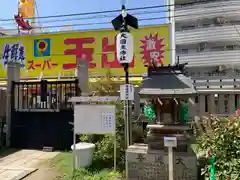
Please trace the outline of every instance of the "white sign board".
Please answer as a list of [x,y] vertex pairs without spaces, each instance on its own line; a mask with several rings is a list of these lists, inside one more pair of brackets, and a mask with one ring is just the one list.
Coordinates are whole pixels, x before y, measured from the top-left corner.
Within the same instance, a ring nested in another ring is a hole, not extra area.
[[115,128],[116,124],[115,119],[115,106],[113,105],[91,105],[85,104],[87,105],[82,104],[84,105],[75,105],[74,112],[74,130],[75,134],[115,134]]
[[120,85],[120,99],[123,100],[134,100],[134,86],[131,84],[123,84],[125,85]]
[[132,34],[131,34],[127,32],[122,32],[117,35],[116,42],[117,58],[120,64],[131,63],[133,59],[133,54],[134,50],[133,46],[134,46],[133,42],[133,38]]
[[177,147],[177,138],[175,137],[164,137],[164,146],[167,147]]

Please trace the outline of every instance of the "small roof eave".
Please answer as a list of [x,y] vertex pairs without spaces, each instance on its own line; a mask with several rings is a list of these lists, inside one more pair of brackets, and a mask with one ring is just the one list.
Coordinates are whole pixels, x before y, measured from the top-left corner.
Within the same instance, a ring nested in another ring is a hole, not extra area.
[[167,96],[178,95],[193,95],[197,94],[197,91],[191,88],[179,89],[165,89],[149,88],[142,88],[139,93],[141,95],[163,95]]

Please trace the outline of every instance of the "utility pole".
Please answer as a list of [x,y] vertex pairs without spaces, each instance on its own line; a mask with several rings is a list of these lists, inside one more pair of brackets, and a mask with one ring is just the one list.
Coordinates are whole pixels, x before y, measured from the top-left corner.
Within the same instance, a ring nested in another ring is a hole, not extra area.
[[170,26],[169,24],[170,32],[170,44],[171,64],[172,66],[176,65],[176,41],[175,24],[175,0],[168,0],[168,8],[169,6],[168,10],[169,22]]
[[[132,129],[130,129],[132,126],[132,121],[130,112],[131,112],[129,106],[131,100],[134,100],[134,96],[133,85],[129,84],[129,65],[132,61],[133,59],[134,51],[133,36],[129,32],[128,26],[130,26],[136,29],[138,28],[138,22],[137,18],[134,17],[128,14],[127,15],[126,9],[124,5],[124,1],[122,1],[122,13],[114,19],[112,21],[115,30],[120,30],[120,32],[117,36],[116,44],[117,58],[120,64],[123,66],[125,74],[125,83],[124,85],[120,87],[121,99],[122,100],[124,100],[124,114],[125,136],[125,149],[126,151],[131,142],[131,139]],[[126,178],[128,178],[128,162],[127,157],[126,155],[125,162]]]
[[122,13],[114,19],[112,21],[113,26],[115,30],[120,30],[120,32],[117,37],[117,43],[116,41],[117,51],[117,58],[120,64],[123,66],[125,74],[125,94],[124,103],[124,116],[125,122],[124,120],[125,128],[125,148],[127,149],[130,144],[131,140],[131,134],[132,130],[128,128],[130,127],[131,129],[131,123],[132,123],[131,119],[128,118],[131,117],[130,111],[131,113],[130,106],[130,100],[134,100],[133,99],[129,99],[129,89],[132,89],[133,86],[129,84],[129,65],[132,61],[134,52],[133,51],[133,38],[129,31],[128,26],[130,26],[136,29],[138,28],[138,22],[137,18],[134,17],[128,14],[127,15],[126,9],[124,3],[124,1],[122,1]]

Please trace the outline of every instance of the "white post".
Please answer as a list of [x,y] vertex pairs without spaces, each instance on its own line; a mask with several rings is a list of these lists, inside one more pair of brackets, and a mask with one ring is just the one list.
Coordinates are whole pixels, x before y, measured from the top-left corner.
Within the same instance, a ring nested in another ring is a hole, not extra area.
[[175,6],[174,8],[175,3],[174,0],[168,0],[168,5],[169,9],[168,7],[169,14],[168,12],[169,16],[169,20],[170,26],[169,25],[170,40],[170,44],[171,60],[171,65],[175,65],[176,63],[176,42],[175,25]]
[[[76,166],[76,137],[74,125],[74,121],[73,124],[73,174],[75,172]],[[75,117],[74,120],[75,122]]]
[[168,153],[169,167],[169,180],[173,180],[173,148],[172,147],[168,147]]
[[117,163],[116,165],[117,161],[116,159],[117,153],[117,149],[116,151],[117,146],[116,137],[116,132],[114,135],[114,173],[116,177],[116,171]]
[[168,158],[169,162],[168,160],[169,170],[169,180],[173,180],[174,179],[173,170],[173,147],[177,147],[177,138],[175,137],[164,137],[164,146],[167,147],[168,147]]

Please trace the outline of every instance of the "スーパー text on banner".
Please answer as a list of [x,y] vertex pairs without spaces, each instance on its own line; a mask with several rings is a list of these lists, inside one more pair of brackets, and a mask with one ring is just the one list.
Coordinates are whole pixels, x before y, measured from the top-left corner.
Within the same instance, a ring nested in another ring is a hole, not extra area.
[[[1,37],[0,40],[1,55],[0,76],[1,78],[6,77],[6,65],[8,61],[18,61],[21,65],[21,76],[26,77],[38,77],[41,73],[45,76],[57,76],[60,74],[63,76],[74,76],[76,65],[78,60],[85,56],[89,63],[89,75],[99,76],[104,75],[110,69],[112,75],[121,76],[125,74],[117,59],[116,48],[116,36],[118,32],[111,30],[97,30],[99,31],[73,32],[69,32],[38,35],[24,36]],[[133,60],[130,66],[129,73],[136,75],[140,75],[146,72],[146,68],[145,65],[154,60],[159,65],[166,65],[170,64],[170,41],[168,25],[161,25],[159,26],[155,26],[143,27],[139,29],[130,29],[134,39],[134,55]]]

